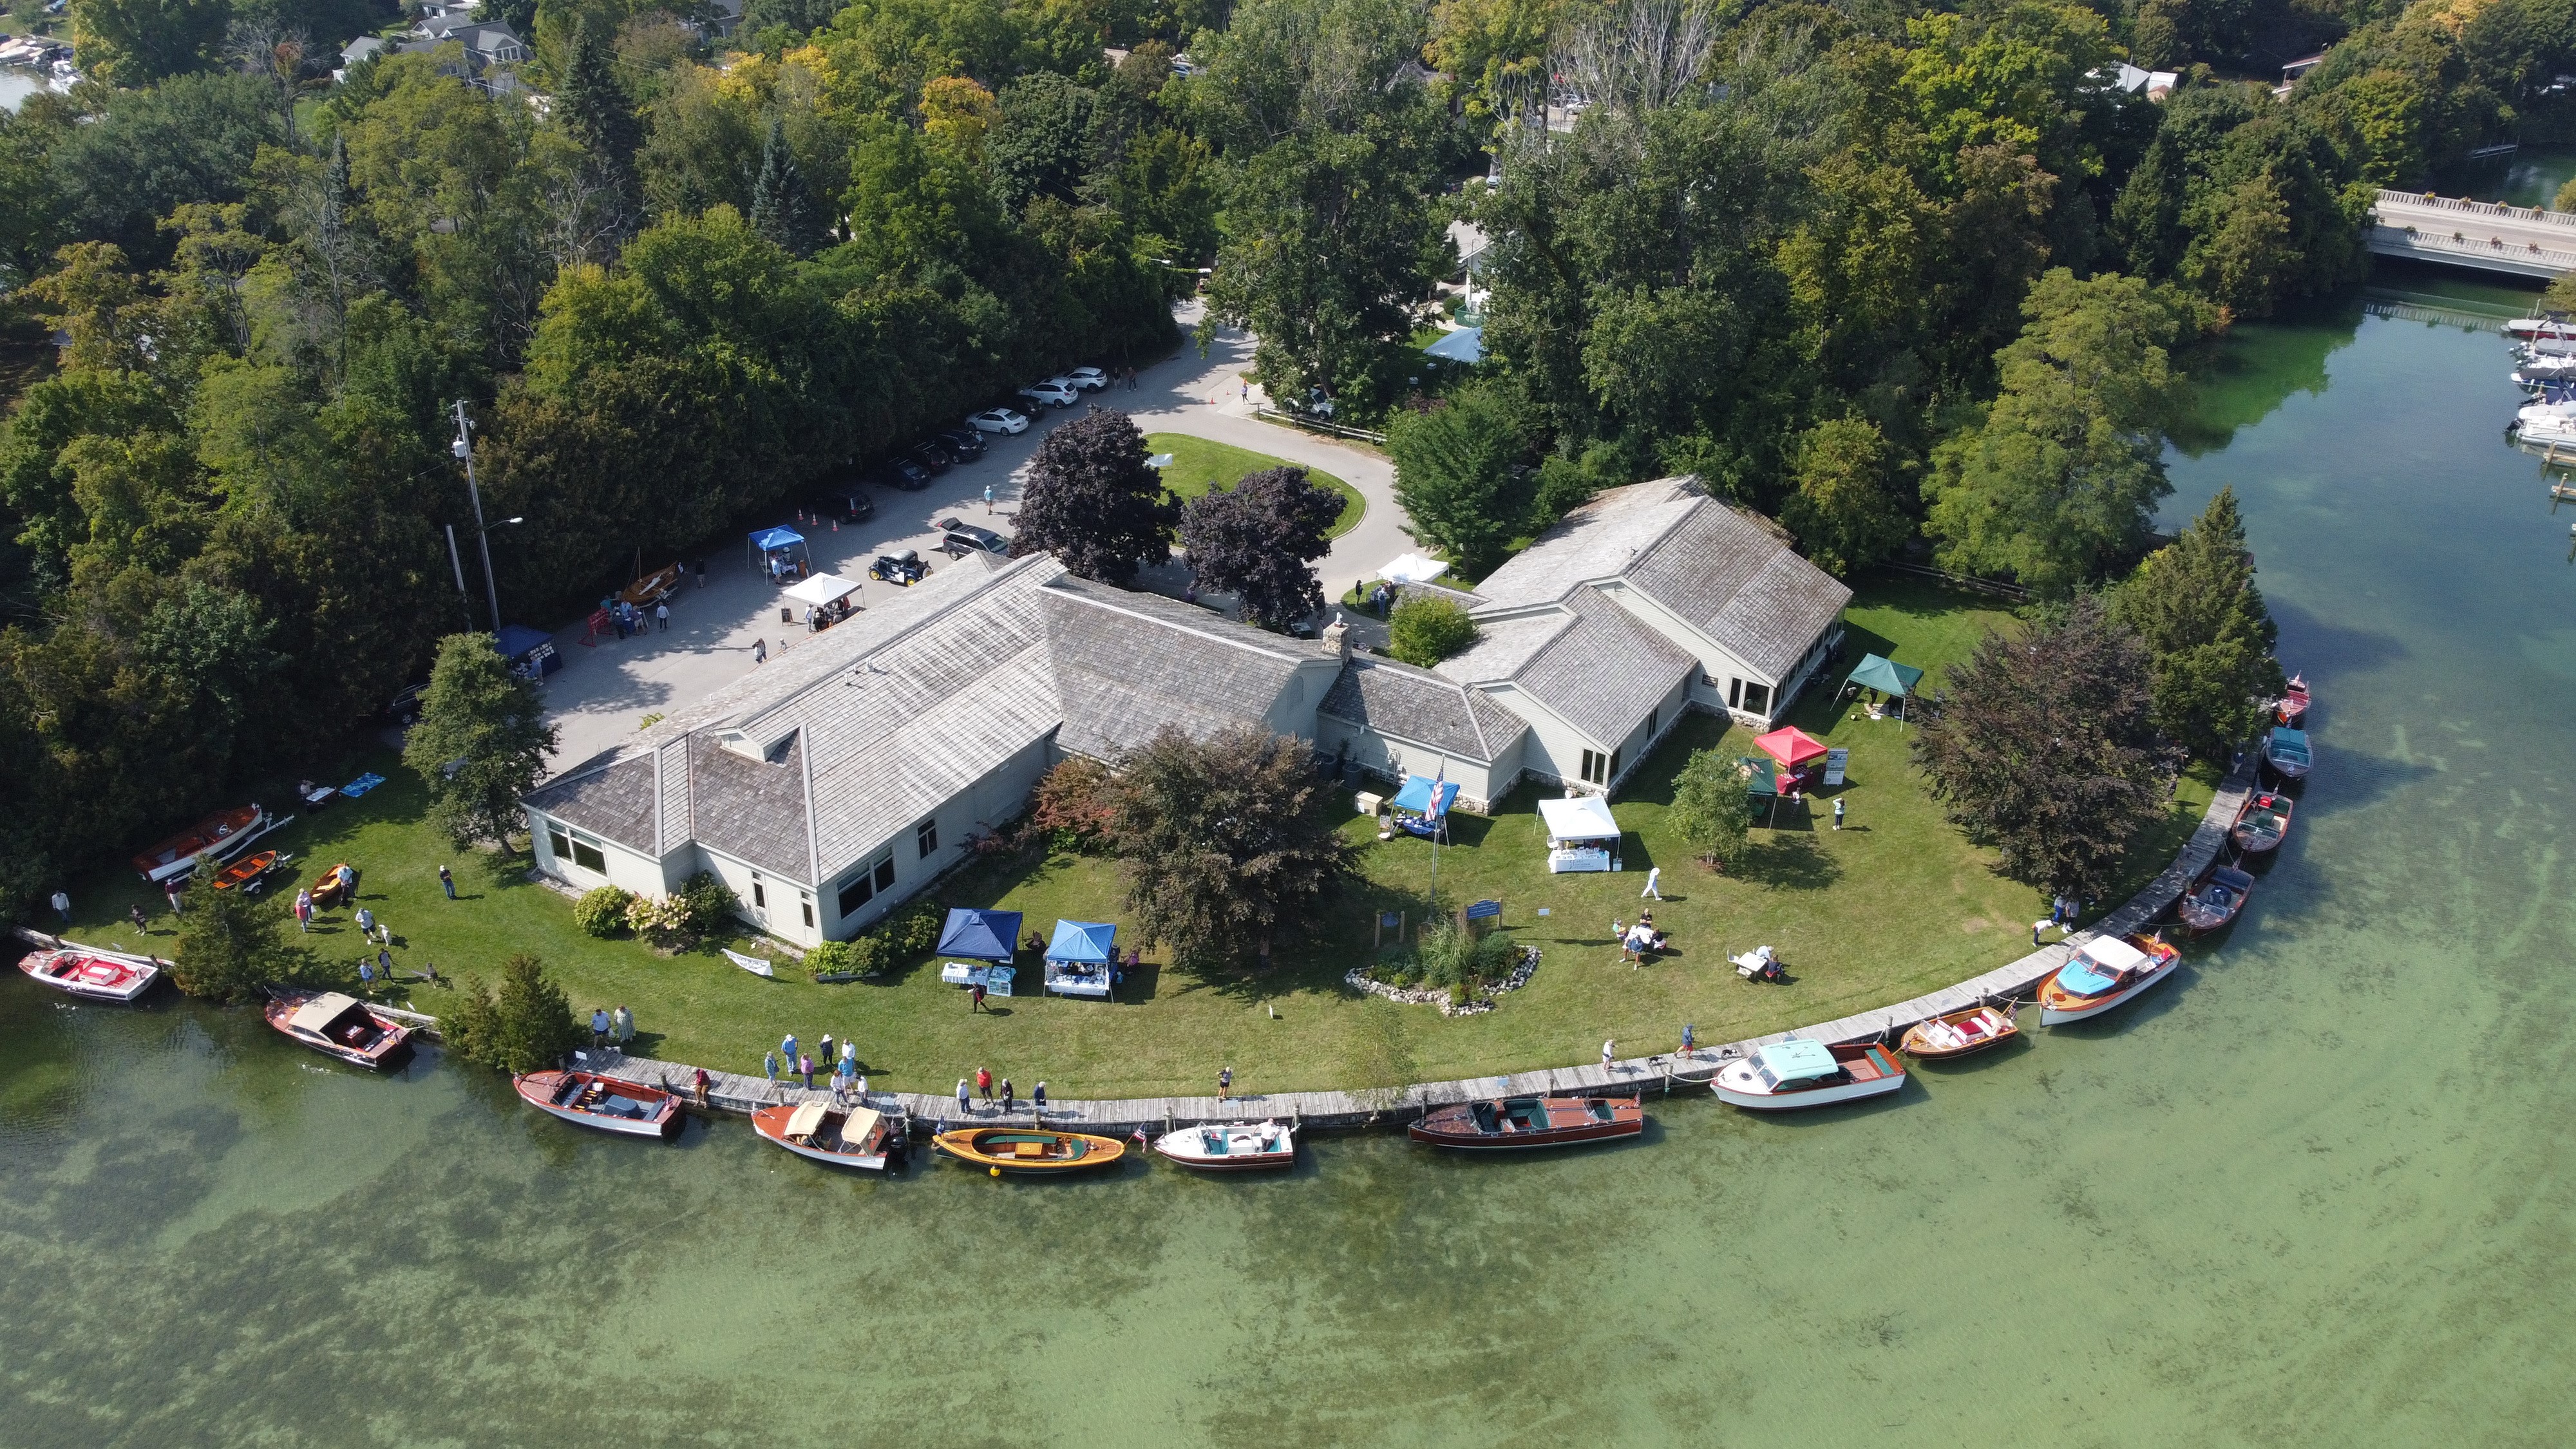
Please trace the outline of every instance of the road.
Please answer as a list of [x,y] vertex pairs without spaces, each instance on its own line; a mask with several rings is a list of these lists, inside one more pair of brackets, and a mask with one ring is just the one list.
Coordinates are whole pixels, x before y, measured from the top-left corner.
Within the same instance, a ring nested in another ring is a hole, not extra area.
[[[674,594],[668,630],[586,643],[579,619],[554,634],[564,667],[544,685],[550,717],[561,735],[552,766],[560,771],[613,747],[651,717],[696,699],[752,669],[754,640],[766,639],[772,654],[814,637],[779,617],[778,591],[749,566],[741,538],[706,543],[707,576]],[[1354,486],[1366,511],[1317,567],[1329,598],[1413,546],[1393,499],[1394,470],[1381,453],[1258,421],[1251,414],[1262,393],[1243,381],[1252,351],[1249,337],[1228,331],[1202,357],[1194,342],[1140,373],[1135,385],[1090,394],[1090,400],[1131,413],[1144,431],[1186,432],[1330,472]],[[862,580],[861,606],[893,597],[897,586],[864,579],[867,565],[876,555],[910,546],[937,565],[935,520],[953,515],[1009,533],[1031,457],[1046,430],[1084,412],[1081,408],[1049,411],[1019,437],[989,437],[985,457],[956,467],[918,494],[876,488],[877,517],[845,527],[799,524],[793,504],[781,505],[777,520],[807,535],[815,569]],[[1175,594],[1188,584],[1185,566],[1154,570],[1141,584]],[[1175,312],[1185,329],[1199,320],[1195,301]],[[982,496],[988,482],[996,495],[989,515]]]

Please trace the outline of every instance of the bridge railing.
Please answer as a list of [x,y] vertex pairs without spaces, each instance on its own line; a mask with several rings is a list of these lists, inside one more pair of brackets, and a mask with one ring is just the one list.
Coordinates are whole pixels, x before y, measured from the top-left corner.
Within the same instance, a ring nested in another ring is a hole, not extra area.
[[2576,249],[2545,248],[2534,242],[2519,244],[2492,237],[2484,239],[2461,235],[2440,235],[2415,228],[2382,222],[2374,228],[2374,238],[2396,242],[2409,250],[2442,252],[2500,263],[2509,262],[2561,271],[2576,270]]
[[2576,213],[2557,212],[2539,208],[2521,208],[2460,198],[2446,198],[2433,195],[2395,191],[2383,188],[2376,194],[2379,207],[2431,208],[2499,219],[2564,227],[2576,231]]

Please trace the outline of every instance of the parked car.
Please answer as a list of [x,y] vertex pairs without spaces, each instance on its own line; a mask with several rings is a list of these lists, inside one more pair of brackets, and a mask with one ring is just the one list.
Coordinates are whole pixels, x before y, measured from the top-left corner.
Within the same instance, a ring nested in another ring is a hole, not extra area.
[[421,711],[421,699],[429,685],[425,683],[411,685],[399,692],[386,707],[385,714],[397,724],[407,728],[417,722]]
[[970,427],[940,431],[935,439],[950,455],[955,462],[964,463],[982,456],[987,446],[981,433]]
[[906,457],[894,457],[880,464],[874,474],[875,481],[905,491],[918,491],[929,486],[932,477],[928,469]]
[[980,550],[1006,556],[1010,547],[1008,539],[993,530],[968,523],[957,517],[939,519],[935,526],[942,532],[941,550],[956,558],[969,551]]
[[1108,386],[1108,375],[1098,367],[1085,366],[1070,370],[1060,378],[1085,391],[1098,390]]
[[854,523],[872,517],[875,511],[872,495],[861,482],[852,479],[833,484],[816,493],[808,505],[812,511],[823,518]]
[[1007,408],[993,408],[970,416],[965,421],[967,428],[979,433],[1015,435],[1025,431],[1030,421],[1024,416]]
[[1078,391],[1066,383],[1050,380],[1029,385],[1018,389],[1018,395],[1040,406],[1072,407],[1078,398]]
[[868,573],[870,577],[886,582],[908,587],[928,576],[930,569],[915,550],[907,549],[878,557],[869,565]]
[[919,465],[934,476],[945,473],[953,463],[948,453],[934,442],[925,440],[914,445],[904,456]]

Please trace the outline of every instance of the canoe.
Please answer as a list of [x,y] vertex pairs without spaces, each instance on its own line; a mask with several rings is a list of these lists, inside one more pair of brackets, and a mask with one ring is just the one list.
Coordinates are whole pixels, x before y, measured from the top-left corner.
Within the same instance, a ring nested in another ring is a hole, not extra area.
[[2288,797],[2272,792],[2258,792],[2247,799],[2230,829],[2230,838],[2241,850],[2251,854],[2269,852],[2280,845],[2291,822],[2294,804]]
[[2253,886],[2253,878],[2245,872],[2230,866],[2213,864],[2193,884],[2176,905],[2177,917],[2186,929],[2197,935],[2217,930],[2232,922],[2243,908]]
[[2170,977],[2179,962],[2179,951],[2159,938],[2132,936],[2119,938],[2099,937],[2085,943],[2059,972],[2042,985],[2039,994],[2043,1025],[2054,1025],[2086,1019],[2117,1008]]
[[1646,1122],[1639,1097],[1517,1097],[1458,1104],[1433,1110],[1408,1126],[1408,1137],[1415,1142],[1459,1150],[1522,1150],[1602,1141],[1641,1135]]
[[247,855],[232,863],[217,874],[213,883],[215,890],[225,890],[247,886],[255,892],[257,883],[280,863],[281,854],[273,849]]
[[515,1091],[529,1104],[566,1122],[618,1135],[673,1140],[679,1135],[684,1120],[680,1095],[645,1085],[581,1071],[544,1070],[514,1077]]
[[1904,1085],[1905,1067],[1877,1043],[1828,1044],[1799,1037],[1764,1045],[1751,1056],[1726,1063],[1711,1085],[1719,1099],[1751,1111],[1782,1111],[1834,1105],[1897,1092]]
[[989,1169],[997,1175],[1053,1175],[1112,1166],[1122,1158],[1126,1144],[1114,1139],[1092,1135],[1006,1127],[979,1127],[942,1132],[933,1138],[933,1148],[959,1161]]
[[33,952],[20,959],[19,969],[42,984],[84,999],[129,1003],[140,997],[160,976],[160,966],[149,959],[76,949]]
[[266,818],[264,810],[256,803],[212,814],[190,828],[132,857],[130,863],[151,883],[158,884],[189,875],[199,854],[212,854],[221,860],[246,844]]
[[308,889],[315,909],[325,909],[337,904],[345,904],[339,900],[341,892],[339,873],[344,866],[336,864],[331,868],[321,873]]
[[2302,674],[2290,679],[2284,696],[2276,702],[2275,713],[2280,724],[2295,727],[2300,725],[2311,704],[2311,694]]
[[270,1026],[306,1046],[356,1066],[374,1070],[391,1069],[410,1059],[412,1029],[349,995],[298,990],[278,991],[263,1011]]
[[803,1158],[839,1167],[879,1171],[887,1169],[890,1157],[903,1150],[893,1122],[870,1108],[837,1108],[825,1101],[817,1100],[796,1104],[780,1104],[761,1108],[753,1113],[752,1124],[758,1136]]
[[1266,1121],[1259,1123],[1211,1124],[1169,1132],[1153,1140],[1152,1150],[1183,1167],[1210,1172],[1250,1171],[1288,1167],[1295,1162],[1294,1128]]
[[2263,757],[2266,763],[2285,780],[2294,780],[2304,777],[2310,770],[2313,758],[2309,740],[2305,732],[2285,725],[2274,728],[2266,739],[2263,749]]
[[2018,1024],[2009,1012],[1990,1006],[1981,1006],[1914,1024],[1899,1041],[1899,1051],[1923,1060],[1942,1060],[1965,1056],[2019,1037]]

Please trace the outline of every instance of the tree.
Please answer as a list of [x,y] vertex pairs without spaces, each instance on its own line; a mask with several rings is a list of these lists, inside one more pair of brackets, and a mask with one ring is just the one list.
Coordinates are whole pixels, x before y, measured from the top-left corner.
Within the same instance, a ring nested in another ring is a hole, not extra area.
[[1465,607],[1455,600],[1438,594],[1409,592],[1400,597],[1389,616],[1388,653],[1400,661],[1426,669],[1473,644],[1478,636],[1477,626]]
[[607,27],[586,15],[576,22],[573,37],[553,99],[553,113],[560,117],[566,133],[584,149],[606,184],[623,197],[636,193],[634,158],[644,138],[632,101],[616,76]]
[[251,895],[239,889],[217,890],[214,883],[220,868],[209,858],[201,857],[191,875],[172,964],[172,980],[184,993],[217,1002],[231,1002],[255,996],[261,986],[296,974],[298,962],[282,936],[283,908],[278,900]]
[[469,1062],[515,1075],[556,1066],[586,1043],[587,1033],[561,988],[548,977],[538,956],[520,953],[505,959],[497,997],[480,976],[469,978],[456,1005],[441,1019],[442,1034],[448,1049]]
[[2223,489],[2175,543],[2150,555],[2112,598],[2115,615],[2142,638],[2153,663],[2153,719],[2159,729],[2203,759],[2223,759],[2259,731],[2286,685],[2273,649],[2278,631],[2253,580],[2254,571],[2232,487]]
[[1989,633],[1932,699],[1912,750],[1951,819],[1976,842],[1999,849],[2003,873],[2055,893],[2096,898],[2116,883],[2131,840],[2162,811],[2178,755],[2154,727],[2149,656],[2139,637],[2113,619],[2096,595],[2079,596],[2055,619],[2028,627],[2016,636]]
[[997,96],[999,121],[985,140],[984,153],[998,195],[1009,212],[1018,216],[1034,197],[1045,196],[1072,202],[1095,160],[1091,142],[1096,93],[1062,75],[1039,70],[1004,87]]
[[782,119],[773,112],[764,145],[759,176],[752,195],[751,221],[754,228],[771,242],[796,256],[809,255],[822,238],[814,201],[786,139]]
[[94,78],[124,88],[140,88],[203,65],[221,44],[231,19],[230,0],[78,0],[71,8],[75,59],[81,70]]
[[1676,779],[1674,800],[1667,813],[1667,824],[1696,851],[1699,859],[1717,869],[1742,862],[1747,849],[1752,818],[1747,775],[1736,759],[1713,748],[1694,752]]
[[1170,946],[1176,964],[1201,971],[1242,963],[1249,954],[1267,965],[1275,942],[1313,926],[1320,904],[1348,872],[1347,849],[1323,811],[1324,790],[1313,772],[1311,748],[1302,740],[1237,725],[1200,742],[1169,726],[1119,766],[1110,839],[1122,864],[1129,910],[1147,941]]
[[[2576,311],[2576,270],[2556,277],[2544,292],[2541,307],[2552,310]],[[2563,208],[2576,204],[2576,200],[2562,192],[2559,204]],[[2570,187],[2576,187],[2576,181],[2570,181]]]
[[1523,451],[1514,406],[1498,387],[1477,381],[1457,389],[1444,405],[1420,412],[1399,412],[1389,424],[1387,448],[1397,467],[1395,494],[1408,519],[1406,533],[1479,575],[1491,567],[1519,528],[1527,507],[1515,467]]
[[543,706],[532,683],[513,675],[488,634],[454,634],[441,641],[428,685],[420,700],[421,715],[405,740],[404,761],[427,781],[432,799],[431,818],[461,848],[486,840],[505,851],[524,818],[519,802],[543,777],[546,759],[557,743],[557,727],[545,722]]
[[1182,507],[1179,536],[1199,588],[1237,593],[1249,620],[1276,629],[1319,613],[1325,601],[1310,564],[1330,551],[1329,531],[1341,512],[1344,500],[1334,490],[1313,484],[1304,468],[1289,466],[1258,471],[1241,479],[1232,487],[1217,486]]
[[1013,546],[1014,554],[1049,550],[1075,575],[1105,583],[1124,585],[1139,568],[1168,560],[1170,531],[1181,516],[1156,471],[1145,464],[1149,455],[1141,432],[1124,412],[1107,411],[1072,420],[1049,433],[1032,458]]
[[1783,504],[1781,517],[1817,565],[1839,576],[1887,556],[1904,543],[1912,524],[1889,487],[1890,459],[1886,440],[1876,424],[1858,417],[1823,421],[1804,435],[1794,451],[1796,490]]

